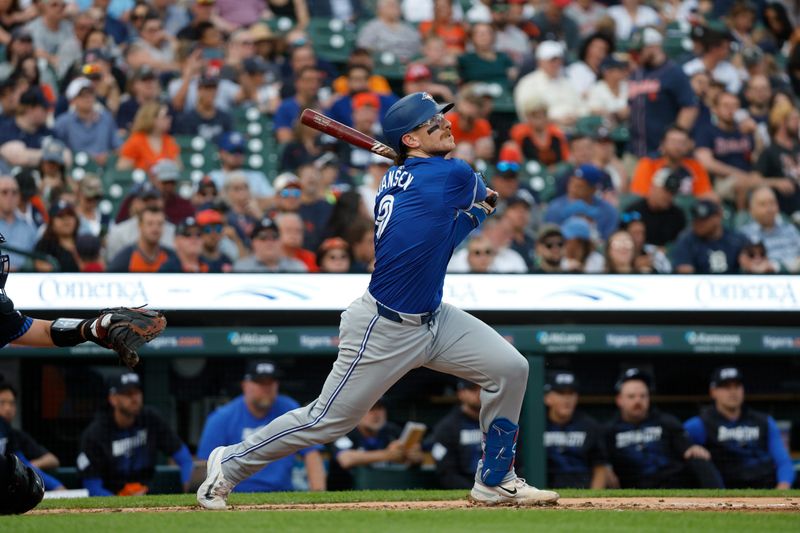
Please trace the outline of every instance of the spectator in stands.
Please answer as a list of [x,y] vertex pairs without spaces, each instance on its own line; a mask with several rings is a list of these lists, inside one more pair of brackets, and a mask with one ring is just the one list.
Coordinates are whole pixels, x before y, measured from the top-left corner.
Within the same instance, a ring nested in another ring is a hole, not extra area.
[[578,59],[565,68],[565,75],[581,99],[586,99],[592,86],[596,83],[601,73],[601,65],[613,50],[613,44],[611,38],[604,33],[598,32],[584,38],[578,51]]
[[110,154],[121,146],[122,142],[117,134],[115,122],[110,112],[97,101],[92,81],[84,77],[79,77],[70,82],[65,94],[67,99],[70,103],[70,110],[60,115],[55,122],[54,131],[55,135],[66,144],[68,148],[74,152],[86,152],[100,167],[105,166]]
[[81,272],[88,272],[97,273],[106,271],[106,266],[104,261],[101,256],[101,252],[103,244],[100,238],[88,233],[79,234],[76,240],[76,253],[78,257]]
[[443,40],[448,50],[454,54],[459,55],[464,52],[467,39],[467,34],[463,24],[453,19],[453,7],[450,0],[433,0],[433,18],[430,20],[425,20],[420,23],[418,28],[421,39],[423,41],[432,35],[436,35]]
[[563,257],[561,263],[561,271],[572,273],[600,273],[604,271],[605,263],[603,255],[596,251],[592,236],[592,227],[584,217],[572,216],[562,223],[560,227],[564,241],[563,248]]
[[579,382],[572,372],[561,370],[547,371],[544,389],[544,403],[548,414],[544,436],[544,444],[547,455],[547,486],[555,488],[567,487],[601,489],[606,488],[610,471],[601,427],[595,420],[581,412],[577,411]]
[[[379,120],[381,102],[377,94],[369,92],[364,92],[352,96],[352,127],[356,130],[380,141],[384,141]],[[336,174],[340,173],[339,168],[348,175],[346,179],[352,179],[362,174],[368,165],[371,157],[371,152],[365,149],[354,146],[348,143],[338,143],[337,154],[322,154],[315,162],[321,170],[323,164],[330,162],[335,164]],[[338,161],[330,158],[335,155]]]
[[242,68],[238,78],[238,91],[234,94],[230,105],[235,105],[256,108],[263,113],[274,113],[280,103],[277,88],[268,82],[267,77],[269,70],[269,65],[262,57],[254,56],[243,60]]
[[[113,60],[105,50],[100,48],[94,49],[88,48],[83,54],[82,61],[75,66],[80,71],[76,73],[76,77],[87,77],[92,83],[97,100],[113,115],[118,111],[121,99],[121,85],[116,76],[123,77],[122,72],[114,67]],[[60,100],[57,105],[56,114],[61,111],[60,107],[69,101]]]
[[738,273],[740,267],[738,258],[745,244],[745,238],[741,234],[732,232],[723,226],[721,209],[718,204],[710,200],[700,200],[692,206],[692,227],[678,239],[672,251],[672,262],[676,273],[689,274],[695,273],[704,274]]
[[103,187],[100,179],[96,174],[86,173],[78,185],[78,192],[77,197],[76,210],[79,220],[78,234],[88,233],[97,237],[106,235],[111,219],[110,213],[102,213],[99,208],[99,203],[103,198]]
[[768,258],[773,264],[774,271],[795,273],[800,272],[800,231],[793,225],[784,221],[779,214],[776,196],[773,190],[767,186],[761,186],[752,191],[749,200],[749,213],[752,221],[739,228],[741,232],[753,242],[762,242]]
[[593,165],[588,164],[579,166],[574,172],[567,185],[567,193],[555,199],[549,204],[545,217],[545,221],[560,224],[575,213],[575,202],[581,202],[591,208],[593,214],[592,218],[596,224],[601,237],[605,239],[616,229],[618,221],[617,210],[607,202],[596,195],[598,186],[603,178],[603,172]]
[[[582,131],[578,130],[573,132],[568,136],[569,158],[557,167],[555,175],[556,189],[554,193],[556,197],[566,194],[567,190],[567,186],[575,170],[585,164],[594,164],[597,149],[595,135],[591,135],[588,131]],[[600,188],[603,192],[613,189],[613,184],[609,175],[604,172],[600,184]]]
[[475,91],[473,86],[466,86],[457,93],[454,109],[445,116],[451,124],[451,131],[456,143],[469,142],[474,144],[483,139],[492,137],[492,128],[489,121],[480,117],[480,109],[482,97]]
[[313,128],[310,128],[297,121],[293,129],[293,136],[291,141],[285,145],[281,153],[281,157],[279,168],[281,172],[294,172],[303,163],[314,160],[323,155],[324,144],[321,138],[321,132]]
[[[722,92],[716,97],[712,111],[712,123],[695,131],[694,136],[696,145],[695,156],[702,166],[706,168],[713,178],[715,190],[721,198],[736,201],[737,205],[744,207],[747,192],[753,187],[758,185],[760,178],[752,172],[753,168],[751,158],[754,142],[752,134],[755,130],[755,123],[750,119],[739,124],[737,112],[740,108],[739,97],[732,93]],[[748,129],[744,128],[749,123]]]
[[369,50],[374,53],[393,53],[401,63],[406,63],[420,53],[420,39],[415,29],[402,21],[399,2],[395,0],[378,0],[376,8],[376,17],[365,24],[358,33],[357,42],[358,46]]
[[39,192],[35,169],[23,168],[14,169],[14,177],[17,183],[19,190],[19,195],[18,210],[25,220],[38,230],[46,221],[47,217],[47,207]]
[[768,259],[765,244],[760,240],[751,240],[746,238],[745,243],[738,256],[741,272],[747,274],[773,274],[778,272],[780,267]]
[[523,2],[519,0],[513,0],[509,2],[497,2],[492,6],[491,15],[492,23],[495,29],[495,46],[498,52],[506,53],[518,68],[532,58],[532,53],[529,35],[520,27],[524,25],[531,27],[532,25],[523,14]]
[[771,137],[771,144],[763,150],[755,165],[755,170],[764,178],[764,182],[775,189],[781,212],[789,216],[800,210],[800,141],[797,136],[800,129],[800,114],[792,103],[780,100],[774,104],[769,114],[769,130]]
[[175,254],[160,266],[157,272],[166,273],[197,273],[220,272],[212,270],[202,257],[203,244],[201,239],[202,235],[202,230],[194,217],[187,217],[176,226],[174,245]]
[[63,52],[74,35],[74,28],[65,9],[66,3],[62,0],[40,0],[41,15],[27,24],[26,28],[31,34],[37,53],[47,60],[48,64],[54,69],[58,68],[60,62],[64,59]]
[[238,259],[233,266],[233,272],[283,272],[292,273],[307,272],[307,268],[303,262],[285,256],[282,250],[279,228],[271,218],[264,218],[257,222],[249,236],[253,253],[252,255]]
[[297,213],[288,212],[276,214],[275,222],[279,230],[280,236],[280,241],[285,257],[298,260],[304,264],[309,272],[318,272],[316,257],[314,253],[303,247],[303,222],[301,218]]
[[604,179],[601,183],[601,189],[603,198],[616,207],[619,203],[618,193],[625,190],[629,183],[627,167],[617,152],[617,145],[615,137],[610,129],[604,125],[599,125],[592,134],[594,150],[592,156],[592,163],[604,173]]
[[621,488],[721,488],[721,480],[718,473],[710,461],[710,453],[701,446],[692,444],[688,435],[678,420],[651,407],[650,402],[650,392],[652,388],[652,378],[646,373],[637,368],[629,368],[622,373],[615,386],[618,412],[606,428],[605,440],[609,458]]
[[374,270],[375,255],[374,240],[374,220],[359,216],[350,226],[347,233],[344,237],[350,247],[353,257],[353,261],[351,271],[355,273],[368,273]]
[[217,108],[215,104],[220,81],[219,77],[211,72],[202,74],[198,83],[197,102],[194,107],[178,116],[173,130],[176,135],[197,135],[209,142],[217,142],[222,134],[233,130],[233,121],[230,114]]
[[164,210],[167,218],[171,223],[176,224],[182,222],[186,217],[194,216],[194,208],[191,202],[179,195],[177,188],[177,183],[180,178],[180,169],[176,163],[169,159],[161,159],[154,164],[150,169],[150,174],[151,180],[161,193],[164,203]]
[[134,71],[129,86],[129,91],[124,94],[117,113],[116,118],[117,127],[122,130],[130,130],[136,114],[140,107],[146,103],[158,101],[161,90],[156,72],[150,67],[145,65]]
[[503,52],[498,52],[495,47],[495,34],[493,26],[487,23],[475,23],[470,29],[470,40],[472,51],[458,56],[458,67],[461,80],[465,82],[483,82],[497,85],[506,93],[510,91],[512,80],[516,79],[518,70],[511,58]]
[[384,95],[370,90],[370,80],[372,76],[372,71],[370,67],[360,62],[349,65],[345,73],[348,90],[348,94],[340,97],[333,103],[326,114],[335,120],[353,127],[356,100],[362,95],[372,95],[369,97],[377,99],[381,120],[388,109],[398,99],[390,92]]
[[334,207],[325,196],[327,191],[323,189],[319,170],[312,164],[306,164],[298,167],[298,177],[300,181],[301,191],[300,206],[298,212],[303,219],[305,231],[303,241],[304,245],[309,249],[316,249],[322,241]]
[[[513,238],[513,232],[509,223],[504,220],[505,214],[488,219],[482,226],[481,236],[485,237],[491,246],[485,248],[493,250],[493,258],[487,272],[498,273],[528,273],[528,268],[524,258],[510,246]],[[446,271],[462,273],[470,271],[470,264],[469,260],[470,250],[469,246],[456,251],[453,255]],[[480,240],[473,248],[477,250],[482,249]],[[480,255],[476,253],[472,255]]]
[[615,27],[616,38],[620,40],[626,40],[630,39],[635,28],[639,28],[649,26],[659,26],[661,22],[656,10],[647,5],[642,5],[641,0],[622,0],[621,4],[609,7],[606,14],[614,21]]
[[108,272],[157,272],[162,265],[169,260],[174,260],[175,253],[170,249],[163,247],[160,243],[164,230],[166,219],[163,209],[156,206],[146,206],[137,215],[139,234],[137,242],[120,250],[113,258],[108,265]]
[[[172,80],[167,87],[170,105],[175,112],[189,112],[195,108],[199,97],[200,85],[200,80],[203,75],[207,77],[219,77],[219,68],[203,58],[202,50],[196,49],[187,54],[183,60],[181,67],[181,76]],[[214,106],[221,111],[228,112],[234,107],[236,96],[241,89],[236,82],[226,79],[220,78],[214,100]]]
[[581,37],[585,37],[595,32],[600,21],[607,17],[606,8],[603,4],[594,0],[575,0],[566,7],[564,13],[575,22],[578,26]]
[[139,36],[129,47],[126,54],[126,60],[129,66],[135,69],[147,65],[159,73],[177,72],[181,69],[176,61],[174,39],[164,31],[162,20],[156,14],[151,12],[144,18]]
[[518,253],[524,260],[529,271],[533,268],[535,257],[534,251],[535,245],[535,240],[531,232],[532,223],[531,220],[531,215],[535,202],[532,195],[525,190],[520,190],[516,195],[508,199],[505,203],[502,219],[511,230],[512,236],[510,244],[510,248]]
[[317,251],[316,258],[316,265],[319,272],[328,273],[348,273],[351,271],[352,259],[347,241],[339,237],[332,237],[323,241]]
[[512,143],[504,145],[500,152],[498,161],[495,167],[496,172],[491,175],[491,186],[493,190],[499,194],[498,207],[502,207],[505,202],[517,195],[520,190],[524,190],[519,181],[519,173],[521,169],[522,156],[517,146]]
[[541,9],[537,11],[532,20],[538,31],[536,35],[540,36],[541,41],[549,41],[564,42],[568,50],[577,50],[580,43],[580,34],[578,26],[575,21],[570,18],[570,16],[564,13],[564,9],[570,4],[570,0],[545,0]]
[[234,131],[227,131],[220,136],[218,141],[220,169],[212,171],[208,174],[218,189],[223,189],[233,175],[246,177],[250,192],[262,209],[268,205],[275,193],[274,189],[263,171],[244,168],[246,148],[246,139],[241,133]]
[[609,238],[606,244],[605,257],[605,272],[611,274],[635,274],[641,272],[637,269],[635,244],[631,235],[626,230],[616,230]]
[[332,87],[335,94],[343,96],[354,93],[349,85],[348,77],[349,67],[353,65],[361,65],[368,69],[370,73],[365,90],[383,95],[391,94],[392,90],[388,82],[385,77],[374,73],[374,61],[371,52],[366,49],[356,47],[350,52],[345,69],[345,73],[336,78],[332,83]]
[[628,207],[628,212],[635,212],[639,214],[639,218],[646,228],[646,235],[645,242],[656,246],[663,247],[676,240],[686,226],[686,218],[683,210],[674,204],[675,195],[679,192],[683,179],[681,173],[671,170],[665,166],[654,175],[646,196]]
[[0,81],[0,123],[14,119],[21,95],[27,89],[27,82],[20,77],[11,77],[9,72],[7,77]]
[[276,177],[274,184],[276,191],[276,212],[299,212],[301,203],[302,189],[302,185],[296,175],[289,172],[285,172]]
[[535,261],[531,271],[534,273],[558,273],[562,272],[561,265],[564,255],[565,240],[560,227],[554,224],[543,224],[537,235],[535,250]]
[[693,32],[693,38],[697,41],[701,52],[698,57],[684,64],[683,69],[687,76],[692,76],[696,71],[703,70],[711,74],[712,79],[725,85],[726,91],[738,95],[742,88],[742,78],[739,70],[728,61],[731,51],[731,42],[735,39],[725,24],[713,25],[697,25]]
[[456,92],[458,86],[460,81],[457,65],[457,59],[455,55],[448,52],[444,40],[437,36],[433,35],[426,38],[423,43],[422,56],[419,61],[426,65],[431,71],[433,82],[443,85],[449,88],[452,92]]
[[[280,96],[284,101],[296,95],[296,81],[299,74],[303,69],[310,67],[316,68],[319,73],[319,87],[328,87],[338,73],[332,65],[318,58],[308,36],[302,32],[291,32],[284,37],[289,48],[289,58],[281,66],[282,82],[280,92]],[[321,103],[327,106],[330,102],[325,101]]]
[[[548,118],[560,126],[569,127],[575,123],[576,119],[584,114],[584,104],[570,82],[563,74],[564,49],[560,42],[550,41],[544,41],[536,47],[536,56],[538,67],[535,71],[520,78],[514,89],[514,102],[520,121],[526,121],[524,112],[529,109],[528,101],[532,100],[545,102],[548,110]],[[548,0],[552,2],[560,0]]]
[[483,434],[478,419],[481,403],[481,387],[467,380],[459,380],[457,386],[458,405],[454,406],[447,415],[436,424],[428,441],[432,443],[431,454],[436,462],[437,477],[442,488],[449,489],[469,489],[474,482],[475,471],[482,454],[482,444]]
[[189,14],[186,8],[182,5],[176,4],[175,0],[153,0],[151,6],[154,12],[163,23],[165,33],[170,36],[175,36],[179,30],[189,22]]
[[681,68],[667,57],[662,47],[663,37],[659,31],[651,26],[635,31],[630,44],[630,48],[638,68],[629,76],[628,89],[630,101],[630,124],[631,152],[638,157],[645,156],[657,149],[662,139],[665,128],[673,123],[690,132],[698,113],[698,101],[686,75]]
[[467,268],[466,272],[471,273],[488,273],[495,257],[496,251],[490,240],[485,235],[479,234],[470,238],[467,247]]
[[331,477],[331,489],[336,490],[353,489],[353,480],[349,470],[356,467],[373,465],[378,466],[394,463],[416,464],[421,463],[423,458],[419,443],[410,449],[406,449],[400,440],[401,428],[388,420],[385,400],[381,397],[362,418],[356,428],[345,436],[338,439],[332,444]]
[[[242,394],[217,409],[209,415],[205,423],[198,447],[197,458],[206,461],[213,448],[241,441],[257,429],[269,423],[276,418],[301,406],[291,397],[279,393],[281,373],[274,361],[254,360],[249,362],[241,383]],[[295,463],[295,457],[289,456],[272,462],[266,467],[236,487],[235,492],[269,492],[294,490],[292,471]],[[326,490],[326,476],[322,457],[320,453],[321,446],[313,446],[299,451],[297,455],[302,458],[305,464],[309,490],[314,491]]]
[[[197,212],[196,220],[201,232],[202,249],[200,259],[208,265],[211,272],[228,272],[232,270],[233,261],[223,248],[230,249],[238,253],[234,240],[238,241],[234,231],[230,226],[226,228],[224,219],[221,213],[215,209],[208,208]],[[230,229],[233,237],[224,234]]]
[[41,179],[40,187],[42,198],[49,198],[52,190],[57,187],[66,188],[67,182],[67,178],[66,171],[68,164],[71,160],[71,154],[61,141],[51,137],[44,145],[41,152],[41,156],[38,168]]
[[629,93],[627,80],[629,73],[629,62],[615,54],[611,54],[601,62],[599,69],[599,80],[589,87],[587,95],[589,114],[601,116],[612,124],[625,124],[630,114],[630,109],[628,105]]
[[145,495],[155,474],[157,456],[159,452],[171,458],[180,466],[182,484],[187,489],[193,466],[190,452],[163,417],[155,409],[143,405],[142,387],[138,374],[127,372],[110,379],[107,401],[109,406],[99,411],[93,421],[82,433],[80,443],[80,453],[76,462],[84,487],[89,490],[90,496],[135,495]]
[[200,38],[200,29],[204,27],[206,23],[210,23],[222,29],[226,29],[226,23],[215,13],[216,0],[193,0],[189,5],[191,20],[176,33],[176,38],[181,41],[197,42]]
[[756,145],[763,146],[770,145],[769,141],[771,136],[769,132],[769,126],[770,104],[773,97],[773,91],[768,76],[762,74],[758,74],[750,77],[745,83],[744,96],[745,109],[753,120],[758,124],[758,128],[756,136]]
[[684,426],[694,444],[707,448],[714,464],[721,474],[725,488],[765,488],[790,489],[796,476],[792,462],[777,425],[773,417],[744,405],[745,395],[742,372],[737,367],[723,366],[713,371],[708,392],[715,403],[700,410],[700,414],[686,421]]
[[[139,223],[138,216],[145,208],[150,207],[163,211],[163,199],[160,191],[147,180],[141,184],[134,186],[130,194],[124,199],[120,209],[120,216],[116,219],[117,223],[110,226],[106,241],[105,259],[109,262],[122,248],[136,243],[139,238]],[[171,248],[174,242],[175,226],[170,221],[165,221],[160,243],[163,247]]]
[[249,236],[263,212],[250,191],[248,180],[243,173],[234,173],[225,181],[222,197],[229,209],[226,216],[226,221],[228,225],[234,228],[238,239],[248,248],[250,244]]
[[662,183],[666,175],[674,175],[680,179],[678,188],[673,194],[693,195],[698,198],[715,198],[710,178],[706,170],[699,160],[691,157],[692,147],[691,139],[686,131],[677,125],[673,125],[665,129],[658,154],[653,154],[661,157],[648,156],[642,157],[637,164],[634,171],[630,187],[630,192],[646,198],[649,194],[655,177],[660,176]]
[[169,108],[165,105],[154,102],[149,102],[141,106],[135,117],[131,130],[131,134],[120,149],[116,169],[121,170],[140,169],[149,170],[158,160],[165,159],[178,161],[180,156],[180,148],[173,137],[169,133],[172,122]]
[[49,212],[49,221],[43,234],[36,244],[33,251],[53,258],[55,262],[38,258],[34,260],[35,271],[44,272],[58,271],[63,272],[80,272],[75,245],[75,240],[77,236],[79,224],[78,217],[73,204],[60,200],[51,205]]
[[566,161],[569,157],[569,150],[567,138],[558,126],[548,119],[548,110],[546,102],[541,99],[530,98],[524,101],[525,108],[521,111],[525,118],[524,122],[516,125],[510,130],[510,137],[519,147],[526,160],[534,160],[551,170],[559,163]]
[[664,249],[655,245],[646,242],[646,235],[647,229],[642,219],[642,215],[639,211],[630,210],[621,214],[620,221],[620,229],[626,230],[631,236],[634,242],[635,268],[638,273],[659,273],[663,274],[672,272],[672,266],[664,251]]
[[0,130],[0,157],[11,166],[36,166],[40,162],[45,138],[51,136],[52,132],[46,125],[49,105],[40,88],[32,86],[21,95],[16,117],[12,120],[6,122]]
[[318,97],[321,81],[321,73],[315,66],[301,68],[295,75],[295,95],[282,101],[275,114],[274,121],[275,135],[278,142],[282,144],[291,141],[295,124],[300,115],[302,109],[308,108],[319,109]]
[[434,81],[431,69],[423,63],[412,63],[408,65],[404,78],[403,93],[405,95],[417,92],[426,92],[432,96],[438,102],[452,102],[456,99],[454,93],[448,85]]

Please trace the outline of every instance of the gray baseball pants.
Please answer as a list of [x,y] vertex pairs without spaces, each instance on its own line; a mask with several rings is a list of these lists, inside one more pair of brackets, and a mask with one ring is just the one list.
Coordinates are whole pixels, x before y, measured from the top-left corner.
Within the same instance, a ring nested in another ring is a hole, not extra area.
[[329,443],[351,431],[374,404],[389,388],[413,368],[422,367],[453,375],[473,382],[481,387],[480,427],[484,433],[496,418],[503,417],[517,424],[528,379],[528,364],[524,357],[492,328],[469,314],[446,303],[442,304],[428,324],[420,324],[420,316],[397,313],[403,322],[399,323],[378,315],[376,301],[367,291],[362,297],[354,301],[341,316],[339,354],[318,398],[309,404],[282,415],[238,444],[226,447],[222,462],[222,472],[227,481],[239,483],[271,462],[312,445]]

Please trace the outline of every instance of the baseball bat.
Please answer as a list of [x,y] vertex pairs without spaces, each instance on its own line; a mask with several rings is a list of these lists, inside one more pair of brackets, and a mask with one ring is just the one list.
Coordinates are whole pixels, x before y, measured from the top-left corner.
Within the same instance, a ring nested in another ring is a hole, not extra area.
[[380,142],[369,136],[311,109],[306,109],[302,111],[300,119],[302,124],[317,130],[355,146],[392,160],[396,158],[397,154],[392,148]]

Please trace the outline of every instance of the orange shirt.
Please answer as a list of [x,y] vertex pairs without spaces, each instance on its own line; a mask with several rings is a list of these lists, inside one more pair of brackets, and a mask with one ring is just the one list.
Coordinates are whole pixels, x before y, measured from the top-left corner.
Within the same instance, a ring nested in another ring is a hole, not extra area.
[[[630,192],[642,196],[646,196],[649,192],[653,177],[655,173],[666,165],[666,158],[656,158],[642,157],[635,168],[631,183]],[[694,159],[686,158],[681,163],[690,174],[691,182],[691,186],[681,184],[680,194],[692,194],[696,196],[701,196],[711,192],[713,190],[710,178],[707,172],[698,161]]]
[[510,137],[520,148],[525,159],[533,159],[546,166],[553,165],[560,162],[568,160],[569,156],[568,142],[563,132],[556,125],[548,124],[543,138],[535,137],[531,128],[527,123],[521,123],[513,126],[510,132]]
[[467,131],[461,128],[459,114],[452,112],[446,115],[447,120],[451,122],[451,131],[456,143],[467,141],[473,143],[479,139],[493,135],[490,123],[485,119],[479,118],[474,121],[472,129]]
[[444,25],[438,24],[434,27],[434,21],[425,21],[419,24],[420,35],[423,40],[427,38],[432,32],[443,40],[448,49],[461,52],[465,51],[465,45],[467,37],[466,31],[461,24],[453,23]]
[[172,136],[166,134],[162,136],[162,147],[159,153],[155,153],[147,138],[147,134],[141,132],[137,132],[132,134],[120,148],[120,157],[124,157],[133,161],[135,168],[147,170],[160,159],[169,159],[178,161],[180,154],[180,148]]
[[[385,95],[391,94],[391,88],[385,77],[372,74],[368,81],[369,92]],[[349,95],[348,81],[346,76],[342,75],[335,79],[332,86],[336,94],[345,95]]]

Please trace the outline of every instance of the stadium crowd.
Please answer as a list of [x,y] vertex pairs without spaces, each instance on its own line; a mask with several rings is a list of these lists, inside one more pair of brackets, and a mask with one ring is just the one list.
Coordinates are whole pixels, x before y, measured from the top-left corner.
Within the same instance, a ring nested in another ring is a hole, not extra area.
[[390,161],[297,124],[300,111],[310,106],[381,140],[380,119],[391,104],[404,94],[421,90],[457,106],[446,116],[458,146],[453,153],[481,171],[500,196],[499,212],[452,257],[450,272],[553,273],[794,273],[800,271],[800,113],[796,104],[800,84],[800,13],[793,2],[774,1],[404,0],[12,0],[0,6],[0,227],[12,250],[12,270],[148,272],[370,272],[373,261],[373,201]]

